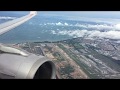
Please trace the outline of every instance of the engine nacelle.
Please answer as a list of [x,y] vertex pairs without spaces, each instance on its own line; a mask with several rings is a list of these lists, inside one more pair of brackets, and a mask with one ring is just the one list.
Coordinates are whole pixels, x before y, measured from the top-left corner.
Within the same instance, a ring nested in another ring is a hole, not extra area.
[[29,53],[31,54],[27,54],[29,55],[25,57],[25,56],[14,54],[7,53],[3,53],[1,54],[0,55],[0,78],[3,79],[56,79],[56,70],[55,66],[53,62],[47,58],[43,56],[39,56]]

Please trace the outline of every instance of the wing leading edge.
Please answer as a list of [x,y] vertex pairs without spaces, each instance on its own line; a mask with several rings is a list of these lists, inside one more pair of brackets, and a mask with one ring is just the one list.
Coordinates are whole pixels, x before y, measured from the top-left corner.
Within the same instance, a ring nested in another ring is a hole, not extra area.
[[0,35],[5,33],[14,28],[22,24],[32,18],[36,15],[37,15],[37,12],[35,11],[30,11],[30,13],[29,14],[19,18],[15,19],[11,21],[10,21],[0,24]]

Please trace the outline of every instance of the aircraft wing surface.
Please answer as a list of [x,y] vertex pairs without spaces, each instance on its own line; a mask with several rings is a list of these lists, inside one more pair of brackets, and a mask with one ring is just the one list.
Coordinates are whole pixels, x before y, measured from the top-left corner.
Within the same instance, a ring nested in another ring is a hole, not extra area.
[[37,13],[36,11],[31,11],[29,14],[24,16],[10,21],[0,24],[0,35],[5,33],[14,28],[22,24],[35,16]]

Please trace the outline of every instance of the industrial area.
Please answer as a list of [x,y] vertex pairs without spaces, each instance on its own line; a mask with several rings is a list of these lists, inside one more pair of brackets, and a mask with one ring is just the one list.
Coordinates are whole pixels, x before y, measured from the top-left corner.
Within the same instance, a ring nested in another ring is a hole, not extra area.
[[[119,68],[120,68],[119,54],[115,54],[115,55],[113,54],[120,51],[118,50],[120,50],[118,46],[119,43],[116,43],[111,40],[106,39],[106,43],[104,39],[104,43],[102,40],[103,39],[95,39],[95,40],[80,38],[72,38],[74,39],[62,40],[64,41],[51,42],[47,41],[41,42],[31,42],[12,44],[12,46],[19,48],[21,48],[31,53],[33,53],[39,56],[40,55],[45,56],[49,58],[54,62],[57,69],[57,74],[58,78],[63,79],[86,79],[90,78],[94,79],[99,78],[105,79],[103,78],[120,78],[120,72]],[[105,48],[105,44],[106,46],[108,48]],[[116,47],[116,49],[113,48]]]

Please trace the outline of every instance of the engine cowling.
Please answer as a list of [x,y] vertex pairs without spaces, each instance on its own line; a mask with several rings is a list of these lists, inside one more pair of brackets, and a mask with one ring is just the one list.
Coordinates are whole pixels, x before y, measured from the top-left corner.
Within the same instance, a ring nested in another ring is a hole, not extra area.
[[46,57],[44,56],[39,56],[32,54],[28,54],[28,56],[26,57],[21,55],[13,54],[6,53],[2,53],[1,55],[0,53],[0,78],[3,79],[56,79],[56,69],[54,63]]

